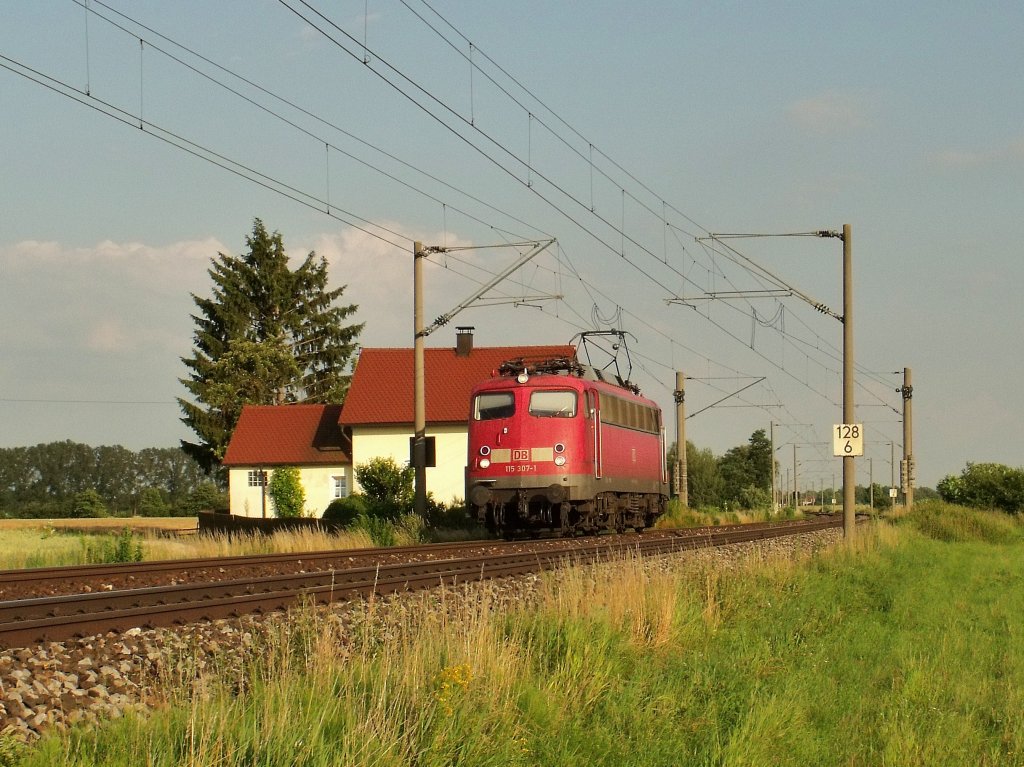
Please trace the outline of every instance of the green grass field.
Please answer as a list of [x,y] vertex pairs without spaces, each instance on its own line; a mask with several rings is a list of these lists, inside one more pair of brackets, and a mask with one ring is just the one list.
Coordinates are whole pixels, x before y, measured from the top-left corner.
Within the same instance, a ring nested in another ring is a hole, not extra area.
[[147,715],[50,736],[12,764],[55,765],[528,765],[1024,765],[1024,544],[1017,520],[924,503],[920,512],[896,523],[880,522],[859,534],[857,543],[791,559],[752,559],[728,571],[680,557],[671,568],[646,568],[634,560],[544,577],[538,603],[511,612],[467,606],[442,620],[400,621],[384,630],[374,629],[371,605],[356,631],[341,639],[334,623],[310,613],[298,614],[288,628],[269,633],[241,668],[169,691],[166,704]]

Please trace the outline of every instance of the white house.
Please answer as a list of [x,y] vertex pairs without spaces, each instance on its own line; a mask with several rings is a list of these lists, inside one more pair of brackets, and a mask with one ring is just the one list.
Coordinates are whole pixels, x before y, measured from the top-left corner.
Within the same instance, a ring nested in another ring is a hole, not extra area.
[[274,469],[283,466],[299,467],[301,481],[306,495],[304,516],[319,517],[333,499],[346,496],[351,492],[352,480],[351,442],[339,422],[342,409],[341,405],[305,404],[292,404],[277,406],[244,406],[222,464],[229,469],[229,488],[230,510],[233,515],[252,517],[276,517],[273,506],[266,492],[266,485]]
[[[245,406],[222,463],[229,468],[231,514],[247,516],[275,516],[262,481],[275,466],[299,466],[306,495],[306,515],[320,517],[332,499],[359,490],[352,468],[377,457],[390,457],[400,465],[410,462],[414,415],[413,348],[362,348],[344,405],[313,405]],[[468,446],[469,391],[478,383],[492,377],[503,362],[521,358],[574,357],[575,349],[568,345],[534,346],[473,347],[472,328],[459,328],[456,348],[425,348],[426,436],[433,444],[433,458],[426,472],[427,489],[436,500],[447,503],[464,497]]]

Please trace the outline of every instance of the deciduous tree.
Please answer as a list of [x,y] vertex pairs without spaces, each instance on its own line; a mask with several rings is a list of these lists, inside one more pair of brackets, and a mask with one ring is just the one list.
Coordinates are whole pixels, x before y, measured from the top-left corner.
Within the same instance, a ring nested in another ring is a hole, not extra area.
[[745,493],[749,494],[748,488],[763,488],[770,493],[772,452],[770,440],[766,436],[765,430],[759,429],[752,434],[747,444],[731,448],[719,461],[719,466],[726,491],[726,500],[739,504],[743,503]]
[[952,475],[944,477],[937,485],[937,491],[944,501],[980,508],[996,509],[1010,513],[1019,513],[1024,510],[1024,468],[1012,468],[1005,465],[993,463],[969,463],[958,478]]

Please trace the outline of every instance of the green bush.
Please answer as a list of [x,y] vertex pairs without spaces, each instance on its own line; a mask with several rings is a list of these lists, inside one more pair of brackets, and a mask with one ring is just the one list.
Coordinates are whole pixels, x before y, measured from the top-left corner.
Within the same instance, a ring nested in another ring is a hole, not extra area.
[[343,527],[351,527],[356,521],[359,516],[367,514],[367,506],[365,498],[359,494],[353,494],[346,497],[336,499],[332,501],[322,515],[322,520],[340,523]]
[[410,465],[400,466],[390,457],[375,457],[368,462],[355,467],[356,478],[369,503],[371,514],[393,519],[412,509],[414,500],[414,482],[415,470]]
[[141,491],[138,503],[137,512],[139,516],[150,517],[159,517],[168,516],[171,510],[170,506],[164,498],[163,494],[158,488],[152,487],[147,487]]
[[738,501],[740,508],[757,511],[756,510],[766,511],[770,509],[772,500],[770,489],[749,485],[740,490]]
[[76,494],[74,498],[70,516],[76,518],[84,518],[107,517],[109,513],[105,504],[99,493],[94,489],[89,488]]
[[684,506],[678,498],[673,498],[668,501],[665,514],[657,520],[656,527],[673,528],[699,527],[710,524],[710,515],[707,511]]
[[418,515],[414,513],[403,514],[393,525],[396,533],[403,533],[408,539],[414,543],[422,543],[427,542],[427,523]]
[[19,764],[28,750],[28,744],[20,740],[15,729],[12,727],[0,731],[0,767],[7,767]]
[[298,467],[280,467],[274,469],[268,485],[267,490],[278,518],[297,518],[302,516],[305,503],[305,494],[301,481],[300,473]]
[[936,486],[939,494],[945,502],[980,508],[996,509],[1009,513],[1019,513],[1024,510],[1024,469],[1017,469],[994,463],[969,463],[958,478],[952,475],[944,477]]
[[388,547],[396,545],[396,535],[394,526],[390,521],[384,518],[364,514],[357,517],[353,527],[364,531],[369,535],[374,545],[380,547]]
[[120,533],[100,537],[92,541],[83,536],[81,540],[84,548],[84,558],[87,564],[106,564],[132,562],[140,562],[143,558],[143,548],[141,540],[137,540],[130,528],[124,527]]
[[229,501],[227,493],[223,492],[212,482],[203,482],[178,506],[178,512],[183,516],[194,516],[201,511],[226,512],[229,507]]
[[906,521],[925,535],[936,540],[951,542],[981,541],[998,544],[1016,543],[1024,540],[1024,526],[1017,517],[993,510],[976,509],[935,501],[916,502]]
[[5,509],[5,515],[11,518],[40,519],[63,518],[71,516],[73,502],[55,500],[26,501]]
[[427,514],[426,523],[429,528],[466,529],[476,526],[476,520],[470,516],[468,509],[462,501],[456,499],[452,504],[447,505],[437,501],[428,493],[427,504]]

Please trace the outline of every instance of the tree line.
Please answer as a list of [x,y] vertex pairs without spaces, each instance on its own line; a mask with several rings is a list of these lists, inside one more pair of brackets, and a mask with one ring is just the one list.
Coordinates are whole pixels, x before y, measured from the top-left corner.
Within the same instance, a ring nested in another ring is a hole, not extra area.
[[[771,473],[773,456],[770,440],[762,428],[752,433],[747,443],[730,449],[722,456],[715,456],[710,448],[698,448],[688,440],[686,446],[688,505],[692,508],[739,508],[752,509],[769,508],[771,504]],[[674,444],[668,452],[668,463],[670,471],[675,471],[677,452]]]
[[226,507],[226,498],[199,464],[179,448],[148,448],[135,452],[120,446],[91,446],[70,441],[61,441],[26,447],[0,448],[0,515],[7,517],[55,518],[76,516],[131,515],[156,516],[193,515],[199,510]]
[[[721,456],[715,456],[710,448],[698,448],[688,440],[686,448],[687,467],[688,503],[691,508],[738,509],[766,509],[771,507],[771,477],[773,456],[771,442],[763,428],[752,433],[747,443],[730,449]],[[892,505],[887,486],[875,483],[871,486],[858,485],[855,490],[855,503],[866,505],[873,502],[874,508],[887,509]],[[842,489],[828,487],[800,491],[801,498],[814,498],[814,505],[829,506],[832,498],[842,499]],[[938,497],[936,491],[929,488],[915,488],[915,495],[920,500]],[[675,470],[677,452],[674,444],[669,451],[667,460],[670,472]],[[1005,476],[995,471],[983,472],[979,470],[973,473],[992,478]],[[1012,486],[1012,481],[1006,480],[1000,485],[994,478],[989,486]],[[978,482],[967,481],[963,487],[974,487]],[[1024,484],[1020,484],[1022,503],[1024,508]],[[962,498],[973,497],[969,491],[963,491]],[[951,496],[954,478],[948,478]],[[974,495],[986,495],[980,491]],[[985,496],[994,496],[994,491]]]

